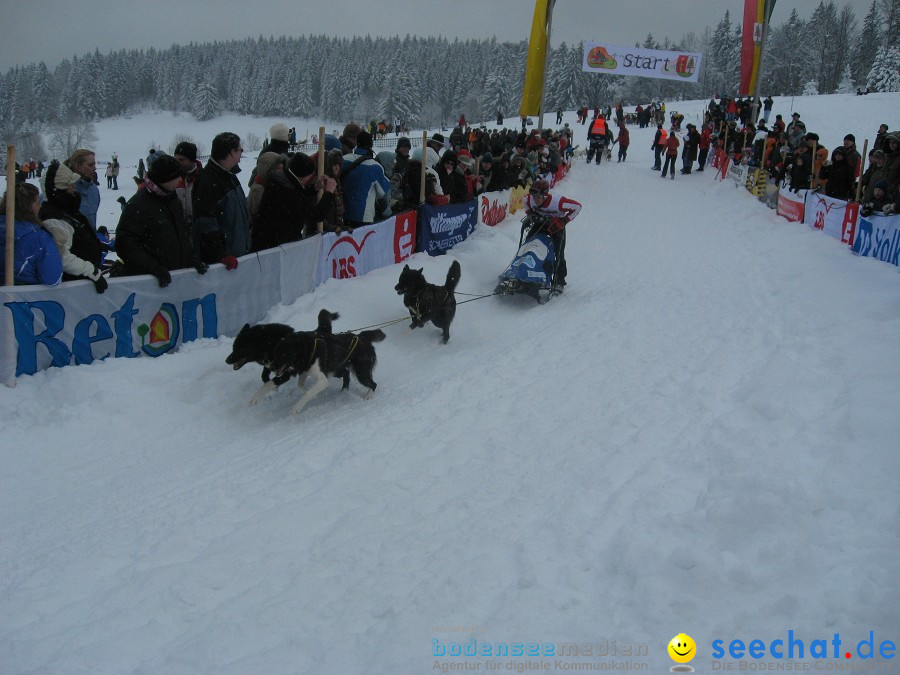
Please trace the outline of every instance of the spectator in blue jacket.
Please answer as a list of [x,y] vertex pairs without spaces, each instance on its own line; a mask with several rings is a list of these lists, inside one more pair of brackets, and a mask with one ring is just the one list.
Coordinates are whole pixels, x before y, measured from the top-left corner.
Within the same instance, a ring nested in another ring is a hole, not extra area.
[[237,258],[249,252],[251,242],[248,204],[242,187],[236,175],[240,171],[239,164],[243,151],[240,138],[232,132],[222,132],[213,139],[210,160],[202,170],[196,181],[192,193],[195,247],[202,260],[208,264],[222,262],[230,271],[238,267]]
[[345,220],[348,226],[352,228],[375,222],[378,215],[389,210],[391,186],[383,168],[374,158],[372,135],[362,130],[357,137],[357,145],[351,153],[344,155],[341,175],[345,207]]
[[[42,284],[53,286],[60,284],[62,276],[62,260],[54,238],[42,225],[38,214],[40,207],[40,191],[29,183],[20,183],[15,186],[14,243],[14,284],[19,285]],[[5,281],[6,213],[6,194],[0,204],[0,273]]]
[[95,233],[97,228],[97,213],[99,209],[100,201],[99,183],[97,179],[95,153],[87,149],[77,149],[65,163],[66,166],[82,178],[75,184],[75,189],[81,196],[79,210],[88,220]]

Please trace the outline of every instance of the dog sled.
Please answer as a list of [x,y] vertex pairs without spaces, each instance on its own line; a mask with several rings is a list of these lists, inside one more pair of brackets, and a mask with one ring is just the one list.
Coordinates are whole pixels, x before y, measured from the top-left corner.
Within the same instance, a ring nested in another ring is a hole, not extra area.
[[524,294],[534,298],[538,303],[543,304],[552,297],[557,264],[557,256],[552,238],[547,233],[551,218],[537,214],[530,214],[523,219],[518,251],[512,261],[499,278],[499,282],[494,292],[502,296]]

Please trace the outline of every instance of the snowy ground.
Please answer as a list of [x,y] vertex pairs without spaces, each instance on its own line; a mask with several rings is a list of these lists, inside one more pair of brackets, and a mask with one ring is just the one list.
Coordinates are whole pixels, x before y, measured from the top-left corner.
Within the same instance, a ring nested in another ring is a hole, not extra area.
[[[246,403],[258,386],[258,368],[234,372],[224,364],[232,340],[202,340],[158,359],[119,360],[43,372],[0,392],[4,442],[0,457],[0,673],[425,673],[461,658],[435,657],[433,640],[503,642],[647,644],[649,670],[662,673],[672,664],[664,648],[675,633],[688,632],[698,643],[697,672],[710,672],[712,640],[786,639],[789,629],[804,639],[898,639],[898,383],[900,379],[900,276],[894,266],[853,256],[844,246],[804,225],[787,223],[730,183],[716,183],[708,172],[663,180],[649,170],[651,130],[636,130],[625,165],[575,166],[560,190],[585,204],[580,218],[569,226],[569,289],[546,307],[523,298],[479,300],[460,306],[448,346],[440,345],[438,330],[393,325],[378,348],[377,395],[366,402],[357,383],[341,394],[337,380],[296,419],[285,416],[299,395],[291,385],[253,409]],[[336,328],[353,329],[405,315],[393,287],[399,270],[390,267],[350,281],[330,281],[290,306],[273,308],[268,319],[310,328],[322,306],[342,313]],[[519,224],[512,217],[499,227],[482,229],[444,258],[415,257],[431,280],[442,280],[452,258],[461,261],[463,293],[487,293],[515,250]],[[795,107],[830,148],[848,131],[871,136],[899,100],[897,96],[797,98]],[[158,139],[178,132],[159,119]],[[469,659],[484,671],[490,658]]]

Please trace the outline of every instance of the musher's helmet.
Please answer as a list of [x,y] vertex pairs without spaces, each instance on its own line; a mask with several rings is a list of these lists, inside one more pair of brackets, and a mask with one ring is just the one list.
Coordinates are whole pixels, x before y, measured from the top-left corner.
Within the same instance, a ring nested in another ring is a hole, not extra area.
[[534,196],[545,196],[549,193],[550,185],[548,181],[544,179],[536,179],[532,184],[530,188],[530,194]]

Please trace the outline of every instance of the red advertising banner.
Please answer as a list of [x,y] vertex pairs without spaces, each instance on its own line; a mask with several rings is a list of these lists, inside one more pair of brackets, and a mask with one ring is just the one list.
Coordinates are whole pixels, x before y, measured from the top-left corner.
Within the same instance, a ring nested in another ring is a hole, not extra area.
[[804,196],[799,195],[792,192],[786,187],[781,187],[779,191],[776,210],[777,214],[784,217],[791,222],[802,222],[804,218]]

